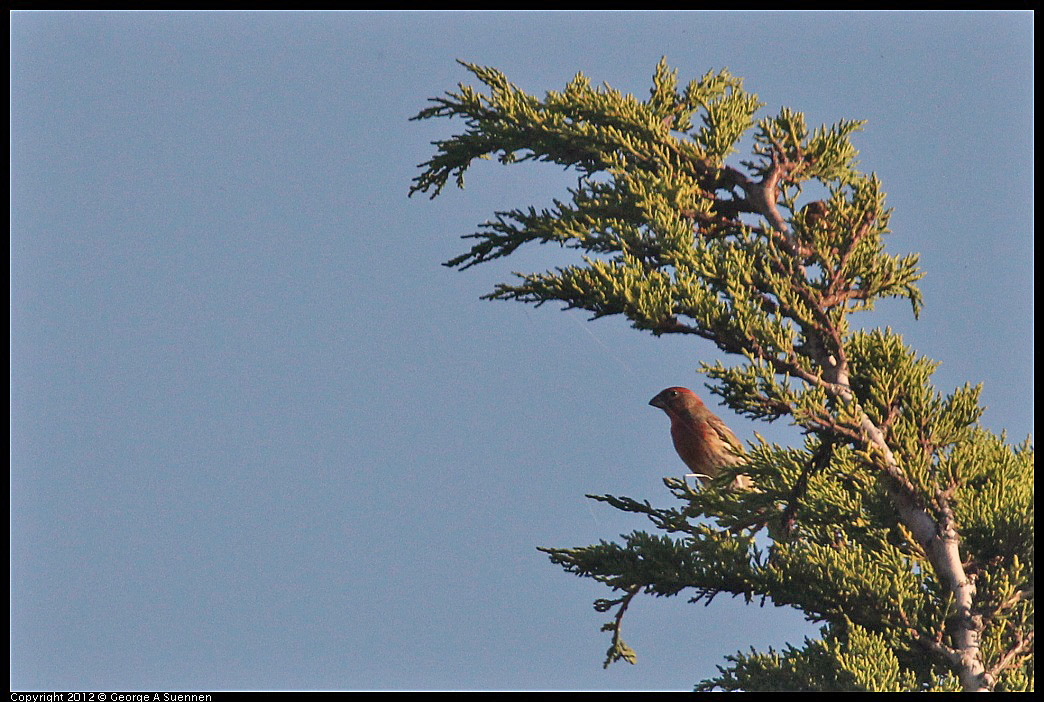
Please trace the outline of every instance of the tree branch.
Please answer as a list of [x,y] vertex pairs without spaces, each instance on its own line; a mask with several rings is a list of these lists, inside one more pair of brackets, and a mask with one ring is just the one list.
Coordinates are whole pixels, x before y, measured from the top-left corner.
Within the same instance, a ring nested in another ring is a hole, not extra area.
[[1034,631],[1029,631],[1024,637],[1020,630],[1015,630],[1016,642],[989,671],[984,674],[984,681],[991,690],[996,683],[997,676],[1004,670],[1009,667],[1024,655],[1029,655],[1033,653]]

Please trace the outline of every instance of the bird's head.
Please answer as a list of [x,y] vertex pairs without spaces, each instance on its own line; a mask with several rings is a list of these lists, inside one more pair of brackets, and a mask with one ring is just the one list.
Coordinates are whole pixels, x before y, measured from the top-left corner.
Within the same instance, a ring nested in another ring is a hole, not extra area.
[[664,389],[649,401],[649,405],[662,409],[669,414],[684,409],[689,409],[702,406],[702,402],[693,392],[686,388],[674,386]]

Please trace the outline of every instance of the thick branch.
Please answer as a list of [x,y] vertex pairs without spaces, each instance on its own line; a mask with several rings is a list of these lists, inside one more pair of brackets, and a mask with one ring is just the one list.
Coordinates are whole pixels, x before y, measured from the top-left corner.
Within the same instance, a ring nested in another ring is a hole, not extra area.
[[[972,611],[976,588],[973,580],[965,571],[959,552],[960,541],[951,513],[940,522],[936,521],[921,504],[887,443],[883,431],[863,412],[860,424],[870,445],[877,450],[882,459],[884,471],[889,477],[889,492],[901,519],[925,552],[939,579],[954,596],[957,614],[953,638],[957,655],[954,664],[965,691],[989,691],[979,641],[982,619]],[[840,389],[838,396],[846,402],[853,400],[846,367],[839,367],[834,387]]]

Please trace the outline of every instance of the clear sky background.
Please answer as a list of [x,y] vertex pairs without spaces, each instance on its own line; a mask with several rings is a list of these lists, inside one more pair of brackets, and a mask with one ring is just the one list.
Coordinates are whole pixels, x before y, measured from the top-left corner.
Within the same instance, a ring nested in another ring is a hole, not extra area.
[[[581,312],[478,300],[513,270],[539,270],[575,261],[571,252],[543,246],[461,273],[439,265],[469,246],[459,239],[500,209],[548,205],[576,176],[549,164],[479,164],[468,173],[466,190],[406,199],[408,187],[438,140],[463,129],[459,121],[408,122],[432,98],[472,78],[454,59],[494,66],[531,94],[562,88],[576,72],[644,98],[661,55],[686,81],[726,66],[775,113],[784,105],[806,113],[810,127],[850,118],[870,121],[854,138],[863,171],[878,173],[894,209],[890,253],[921,252],[925,309],[916,322],[907,303],[887,303],[853,323],[894,328],[918,351],[943,363],[934,379],[939,390],[983,381],[984,426],[1021,442],[1033,429],[1032,15],[1028,13],[14,13],[11,18],[11,687],[17,689],[689,689],[736,650],[780,648],[818,630],[793,611],[720,598],[707,607],[676,599],[638,598],[623,628],[639,662],[601,669],[608,639],[590,602],[610,591],[554,567],[535,547],[585,545],[652,525],[582,497],[606,492],[671,504],[660,477],[684,472],[669,440],[667,417],[645,403],[665,385],[703,386],[697,363],[722,358],[709,342],[641,334],[616,317],[588,323]],[[794,427],[752,423],[720,409],[740,437],[798,443]]]

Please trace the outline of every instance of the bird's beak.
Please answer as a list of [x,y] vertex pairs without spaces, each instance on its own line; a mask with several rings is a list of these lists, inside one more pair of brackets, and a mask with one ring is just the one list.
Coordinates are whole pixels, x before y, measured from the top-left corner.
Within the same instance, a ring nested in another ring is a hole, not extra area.
[[666,406],[661,396],[657,395],[649,401],[649,405],[662,409],[666,409]]

